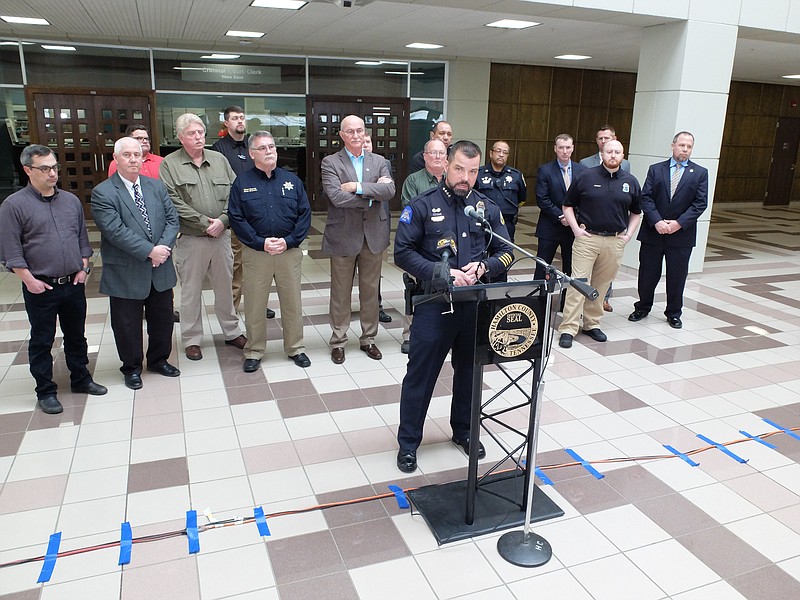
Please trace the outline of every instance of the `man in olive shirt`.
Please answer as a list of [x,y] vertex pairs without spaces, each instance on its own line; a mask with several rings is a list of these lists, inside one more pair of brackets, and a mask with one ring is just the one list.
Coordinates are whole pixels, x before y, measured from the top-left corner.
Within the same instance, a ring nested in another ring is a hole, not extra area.
[[181,333],[186,355],[191,360],[199,360],[203,357],[201,347],[203,332],[202,316],[203,312],[202,286],[207,274],[215,296],[214,310],[225,337],[225,343],[243,349],[247,340],[240,330],[231,292],[233,263],[227,209],[230,186],[236,177],[227,160],[221,153],[205,149],[205,124],[196,114],[186,113],[176,118],[176,134],[183,148],[165,157],[160,168],[160,175],[177,210],[180,222],[180,232],[175,251],[175,263],[181,282]]
[[19,277],[23,284],[23,298],[31,327],[28,348],[30,371],[36,381],[36,391],[39,407],[47,414],[61,413],[63,408],[57,397],[57,386],[53,379],[53,360],[51,352],[55,336],[57,316],[62,331],[64,355],[70,374],[72,392],[102,395],[108,391],[105,387],[94,382],[88,368],[88,344],[85,336],[86,302],[84,283],[90,270],[89,259],[92,254],[80,199],[71,193],[57,188],[59,166],[51,149],[41,145],[31,145],[24,148],[20,160],[29,179],[28,186],[8,197],[0,206],[0,263]]

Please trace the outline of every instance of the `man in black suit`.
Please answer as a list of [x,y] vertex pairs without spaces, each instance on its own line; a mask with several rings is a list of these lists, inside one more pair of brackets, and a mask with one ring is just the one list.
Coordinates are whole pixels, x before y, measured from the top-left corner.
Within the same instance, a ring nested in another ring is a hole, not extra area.
[[91,202],[93,218],[101,233],[101,255],[104,263],[99,291],[110,296],[111,323],[126,387],[136,390],[142,387],[141,373],[144,356],[143,349],[142,315],[144,310],[148,333],[147,370],[175,378],[181,372],[167,361],[171,353],[173,329],[172,292],[177,280],[172,260],[172,251],[179,229],[178,215],[165,186],[161,181],[139,175],[142,164],[142,151],[140,142],[126,136],[115,143],[114,156],[117,163],[117,173],[93,189]]
[[[574,147],[573,137],[563,132],[555,138],[554,150],[557,158],[540,166],[537,171],[536,194],[537,204],[541,211],[535,232],[538,242],[537,256],[549,263],[553,262],[557,250],[560,246],[561,254],[561,271],[571,275],[573,234],[567,222],[562,209],[563,200],[572,182],[586,167],[571,160]],[[537,264],[534,279],[542,279],[545,274],[544,267]]]
[[692,250],[696,243],[696,224],[699,217],[707,209],[708,175],[707,169],[689,160],[693,150],[694,138],[690,132],[682,131],[675,135],[672,142],[672,157],[668,160],[651,165],[642,190],[641,205],[645,219],[637,238],[641,243],[639,258],[638,289],[639,299],[628,319],[635,322],[645,318],[653,307],[654,292],[662,273],[662,260],[666,260],[666,281],[667,303],[664,313],[670,326],[676,329],[682,328],[683,294]]

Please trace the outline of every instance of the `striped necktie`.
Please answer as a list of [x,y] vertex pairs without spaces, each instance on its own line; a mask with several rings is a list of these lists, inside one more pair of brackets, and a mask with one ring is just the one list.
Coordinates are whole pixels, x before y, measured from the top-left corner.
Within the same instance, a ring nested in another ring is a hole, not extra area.
[[674,195],[677,187],[681,177],[683,166],[681,163],[676,163],[674,171],[671,180],[670,197],[671,199]]
[[138,183],[134,183],[132,187],[133,187],[134,197],[134,202],[137,207],[140,211],[143,219],[147,228],[148,234],[152,238],[152,231],[145,203],[139,187]]
[[564,182],[566,191],[567,190],[568,190],[571,182],[567,166],[563,166],[561,167],[562,171],[562,175]]

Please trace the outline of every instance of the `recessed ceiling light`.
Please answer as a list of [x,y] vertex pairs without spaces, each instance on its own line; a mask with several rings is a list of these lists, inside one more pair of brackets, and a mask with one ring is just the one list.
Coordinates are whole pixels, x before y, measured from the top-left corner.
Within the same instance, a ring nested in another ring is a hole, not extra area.
[[63,51],[76,51],[76,48],[74,46],[56,45],[42,45],[41,47],[46,50]]
[[542,23],[521,20],[503,19],[484,25],[490,27],[514,29],[524,29],[540,25]]
[[782,76],[783,78],[792,79],[800,79],[800,74],[796,74],[794,75],[786,75]]
[[565,54],[554,57],[555,59],[566,60],[583,60],[590,59],[593,57],[585,55],[569,54]]
[[0,16],[0,20],[1,19],[9,23],[19,24],[38,25],[51,25],[48,21],[42,18],[17,17],[11,16]]
[[230,60],[240,58],[240,55],[228,54],[222,54],[214,53],[209,55],[202,55],[201,58],[207,59]]
[[226,34],[226,36],[236,37],[255,38],[260,38],[266,34],[262,32],[233,30],[229,30]]
[[379,61],[360,60],[355,62],[356,65],[365,66],[377,66],[383,64],[381,63],[383,62]]
[[409,62],[405,61],[399,61],[383,60],[382,59],[381,64],[388,65],[392,65],[407,66]]
[[302,0],[254,0],[251,4],[252,7],[274,8],[281,9],[298,10],[307,4],[309,2]]
[[424,75],[424,72],[409,72],[411,73],[404,71],[385,71],[385,74],[397,75],[401,75],[405,76],[406,75]]
[[436,49],[443,48],[443,45],[433,44],[428,43],[414,42],[416,43],[411,43],[404,46],[408,48],[419,49]]
[[16,46],[21,44],[22,45],[33,45],[33,42],[24,42],[6,41],[2,41],[1,43],[0,41],[0,46]]

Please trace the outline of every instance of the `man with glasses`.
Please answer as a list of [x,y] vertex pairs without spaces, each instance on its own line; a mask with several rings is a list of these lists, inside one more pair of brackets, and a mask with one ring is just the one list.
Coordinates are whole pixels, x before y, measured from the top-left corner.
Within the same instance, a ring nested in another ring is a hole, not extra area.
[[201,346],[203,335],[203,284],[207,275],[215,296],[214,309],[226,343],[243,350],[247,340],[240,330],[231,292],[233,263],[227,209],[230,188],[235,176],[226,158],[221,153],[205,149],[206,127],[196,114],[186,113],[176,119],[176,134],[183,148],[165,157],[159,172],[179,215],[180,231],[175,250],[176,267],[181,283],[181,331],[186,357],[191,360],[201,360],[203,356]]
[[[443,142],[447,150],[449,150],[453,137],[453,131],[451,125],[446,121],[439,121],[431,128],[430,135],[430,140],[437,139]],[[409,173],[413,173],[424,168],[425,164],[424,159],[424,150],[414,155],[410,162]]]
[[[145,126],[140,124],[129,125],[126,130],[126,135],[138,141],[141,146],[142,152],[142,165],[140,174],[155,179],[159,179],[159,170],[163,157],[151,153],[151,139]],[[108,176],[110,177],[116,172],[118,167],[116,159],[110,162],[108,170]]]
[[[511,147],[504,141],[496,141],[489,153],[489,162],[481,167],[475,185],[476,189],[496,203],[501,210],[511,241],[514,241],[515,231],[519,207],[523,205],[527,198],[527,190],[523,174],[518,170],[507,165]],[[506,274],[502,273],[501,280],[505,281]]]
[[31,328],[28,349],[30,371],[35,380],[38,405],[47,414],[60,414],[64,409],[57,396],[57,385],[53,380],[52,347],[54,343],[57,317],[62,332],[64,356],[70,375],[72,393],[104,395],[108,389],[94,382],[88,368],[88,344],[85,335],[86,305],[85,282],[90,270],[89,259],[92,255],[81,202],[75,195],[57,187],[59,166],[51,149],[41,145],[30,145],[23,149],[20,161],[30,181],[25,188],[10,195],[0,206],[0,264],[20,277],[25,306]]
[[363,150],[365,127],[363,119],[351,114],[342,120],[339,134],[344,144],[344,149],[323,159],[321,167],[323,189],[328,199],[327,218],[322,241],[322,253],[331,259],[330,323],[332,331],[330,341],[331,359],[336,365],[345,362],[345,348],[351,313],[351,297],[356,269],[358,273],[361,329],[360,349],[374,360],[382,360],[382,354],[374,343],[378,330],[378,289],[384,252],[389,245],[389,229],[386,225],[387,213],[385,205],[395,195],[395,186],[383,157]]
[[266,131],[258,131],[249,138],[249,152],[256,166],[237,177],[232,186],[228,211],[232,229],[243,243],[244,292],[248,299],[244,308],[247,343],[244,349],[244,373],[256,372],[266,351],[267,333],[265,311],[274,279],[282,310],[281,319],[285,353],[298,367],[307,368],[312,364],[304,352],[301,294],[301,266],[303,255],[299,246],[307,236],[311,221],[311,209],[303,184],[297,176],[277,166],[277,149],[272,135]]

